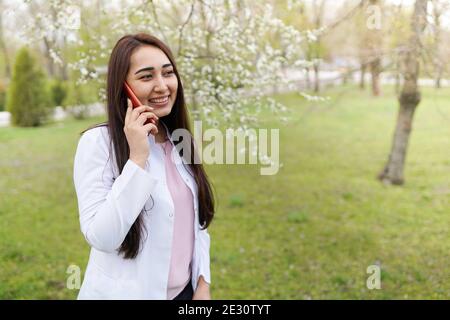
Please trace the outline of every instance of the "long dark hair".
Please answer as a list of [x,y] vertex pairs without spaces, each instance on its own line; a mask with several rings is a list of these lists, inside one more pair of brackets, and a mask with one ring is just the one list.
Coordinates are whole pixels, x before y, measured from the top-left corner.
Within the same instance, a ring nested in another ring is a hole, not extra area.
[[[130,59],[133,52],[140,46],[147,45],[159,48],[166,54],[172,65],[178,81],[178,87],[176,99],[169,115],[159,118],[167,127],[171,134],[176,129],[182,128],[188,130],[192,135],[189,122],[189,118],[185,102],[183,87],[176,66],[171,50],[164,43],[154,36],[143,33],[131,35],[126,35],[119,39],[112,51],[108,65],[107,80],[107,109],[108,121],[92,126],[80,133],[82,134],[90,129],[101,126],[107,126],[111,142],[110,151],[113,146],[116,159],[116,163],[120,174],[129,158],[130,149],[123,129],[127,106],[127,98],[123,87],[130,65]],[[203,229],[207,228],[213,219],[215,210],[215,202],[212,188],[202,164],[195,163],[194,159],[197,151],[194,147],[194,140],[191,138],[191,148],[193,152],[180,154],[189,165],[198,188],[199,222]],[[138,254],[140,249],[142,234],[144,230],[143,217],[144,208],[135,221],[118,250],[127,259],[134,259]],[[190,154],[190,159],[186,159],[185,154]]]

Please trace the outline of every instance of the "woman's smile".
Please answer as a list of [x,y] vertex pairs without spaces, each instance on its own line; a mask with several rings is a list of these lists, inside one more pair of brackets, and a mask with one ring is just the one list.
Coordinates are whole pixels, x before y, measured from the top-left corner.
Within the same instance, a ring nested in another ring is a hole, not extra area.
[[149,99],[148,101],[150,104],[150,106],[154,106],[161,107],[166,106],[169,101],[169,95],[165,95],[167,96],[162,96],[154,98]]

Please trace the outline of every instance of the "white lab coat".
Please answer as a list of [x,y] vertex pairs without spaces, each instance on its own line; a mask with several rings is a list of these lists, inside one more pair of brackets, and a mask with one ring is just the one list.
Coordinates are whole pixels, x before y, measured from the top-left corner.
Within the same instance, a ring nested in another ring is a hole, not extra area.
[[[81,230],[91,247],[91,252],[78,299],[167,299],[167,291],[174,221],[174,205],[166,183],[163,151],[160,145],[156,145],[154,136],[149,134],[150,153],[145,170],[129,159],[119,176],[115,160],[110,156],[109,145],[110,141],[107,127],[103,126],[89,130],[83,134],[79,141],[74,161],[74,181],[78,202]],[[210,239],[207,229],[201,231],[198,216],[198,190],[194,179],[183,165],[184,160],[174,149],[171,155],[181,176],[193,193],[195,218],[194,228],[195,234],[193,257],[191,265],[193,289],[196,289],[199,277],[203,276],[206,282],[210,284]],[[133,223],[145,205],[144,224],[148,233],[143,234],[141,250],[136,259],[124,259],[117,251]],[[166,127],[169,139],[173,142]]]

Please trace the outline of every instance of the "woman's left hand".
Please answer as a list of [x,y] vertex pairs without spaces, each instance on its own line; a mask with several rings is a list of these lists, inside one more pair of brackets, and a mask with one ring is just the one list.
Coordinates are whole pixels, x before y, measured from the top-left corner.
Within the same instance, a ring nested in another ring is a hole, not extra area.
[[193,296],[193,300],[211,300],[210,292],[209,288],[209,284],[204,280],[202,276],[199,279],[198,284]]

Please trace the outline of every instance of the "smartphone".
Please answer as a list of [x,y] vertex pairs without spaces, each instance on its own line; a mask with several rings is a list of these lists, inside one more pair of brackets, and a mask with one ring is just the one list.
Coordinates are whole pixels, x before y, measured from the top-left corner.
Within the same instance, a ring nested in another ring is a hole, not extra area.
[[[124,84],[124,88],[128,98],[131,100],[133,108],[135,108],[143,104],[141,104],[141,103],[131,88],[125,80]],[[155,123],[154,119],[150,119],[149,117],[144,124],[145,125],[149,123],[151,123],[155,124]]]

